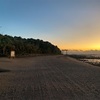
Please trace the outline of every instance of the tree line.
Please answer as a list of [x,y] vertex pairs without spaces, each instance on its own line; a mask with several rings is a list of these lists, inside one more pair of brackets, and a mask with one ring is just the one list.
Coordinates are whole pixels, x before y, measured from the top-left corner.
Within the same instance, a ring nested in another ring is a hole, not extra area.
[[12,49],[13,50],[16,52],[16,55],[20,55],[35,54],[59,54],[61,53],[60,49],[56,46],[47,41],[40,40],[38,39],[28,38],[28,39],[20,37],[15,36],[13,37],[8,35],[4,35],[0,34],[0,56],[9,56]]

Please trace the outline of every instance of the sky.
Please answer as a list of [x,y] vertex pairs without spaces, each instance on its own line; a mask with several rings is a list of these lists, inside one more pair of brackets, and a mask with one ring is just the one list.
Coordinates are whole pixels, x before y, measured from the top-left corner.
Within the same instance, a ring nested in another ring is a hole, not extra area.
[[0,0],[0,33],[3,34],[7,34],[13,36],[20,36],[24,38],[28,38],[41,39],[45,41],[48,41],[55,45],[56,45],[61,49],[69,49],[86,50],[95,49],[100,50],[100,0]]

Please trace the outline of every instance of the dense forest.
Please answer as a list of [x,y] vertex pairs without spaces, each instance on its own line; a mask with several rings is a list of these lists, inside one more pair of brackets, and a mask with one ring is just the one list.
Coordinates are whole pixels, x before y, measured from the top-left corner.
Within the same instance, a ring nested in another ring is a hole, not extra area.
[[17,37],[18,36],[13,37],[8,35],[4,35],[0,34],[0,56],[9,56],[11,51],[11,50],[15,50],[16,54],[17,55],[21,55],[36,54],[59,54],[61,53],[60,49],[56,46],[55,46],[49,42],[37,39],[30,38],[26,39],[27,38]]

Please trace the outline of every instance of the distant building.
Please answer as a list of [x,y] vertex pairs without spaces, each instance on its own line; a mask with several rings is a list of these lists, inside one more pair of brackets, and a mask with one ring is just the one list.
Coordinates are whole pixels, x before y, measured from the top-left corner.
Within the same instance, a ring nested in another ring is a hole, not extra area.
[[63,55],[67,55],[67,51],[69,50],[63,49],[65,50],[61,50],[61,52]]

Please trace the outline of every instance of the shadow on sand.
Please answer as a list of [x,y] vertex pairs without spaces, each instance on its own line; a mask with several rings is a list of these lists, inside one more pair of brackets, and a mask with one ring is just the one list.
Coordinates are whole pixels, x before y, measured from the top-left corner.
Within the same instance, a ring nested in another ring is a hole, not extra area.
[[5,72],[10,72],[10,70],[4,69],[0,69],[0,73]]

